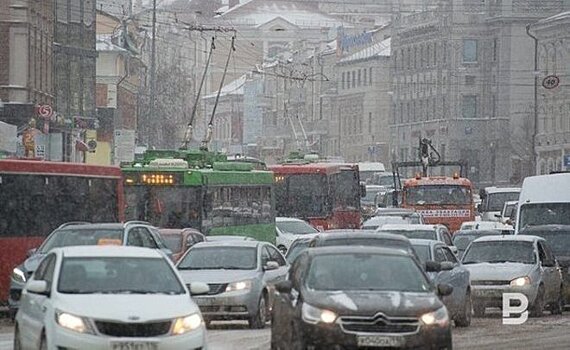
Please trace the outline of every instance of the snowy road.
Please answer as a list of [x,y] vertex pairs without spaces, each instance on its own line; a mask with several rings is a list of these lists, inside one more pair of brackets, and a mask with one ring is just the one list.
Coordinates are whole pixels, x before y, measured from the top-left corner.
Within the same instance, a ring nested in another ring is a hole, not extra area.
[[[546,316],[540,319],[529,319],[527,323],[521,326],[507,326],[502,324],[499,314],[495,314],[490,317],[474,319],[472,326],[464,329],[457,328],[453,329],[454,350],[482,350],[539,349],[543,350],[556,349],[567,349],[570,342],[570,312],[565,312],[564,316]],[[262,330],[250,330],[243,324],[227,324],[222,327],[215,325],[208,333],[209,350],[269,350],[270,332],[269,328]],[[2,326],[0,330],[0,350],[12,350],[12,326]]]

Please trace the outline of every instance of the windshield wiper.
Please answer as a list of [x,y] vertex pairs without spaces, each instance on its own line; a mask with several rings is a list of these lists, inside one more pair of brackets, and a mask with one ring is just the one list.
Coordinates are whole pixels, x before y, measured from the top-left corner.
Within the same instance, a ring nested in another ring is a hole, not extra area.
[[105,294],[153,294],[156,292],[143,290],[122,289],[121,289],[116,289],[118,290],[100,291],[100,293]]
[[92,291],[76,289],[71,289],[73,290],[65,290],[59,291],[60,293],[69,294],[95,294],[100,292],[98,291]]

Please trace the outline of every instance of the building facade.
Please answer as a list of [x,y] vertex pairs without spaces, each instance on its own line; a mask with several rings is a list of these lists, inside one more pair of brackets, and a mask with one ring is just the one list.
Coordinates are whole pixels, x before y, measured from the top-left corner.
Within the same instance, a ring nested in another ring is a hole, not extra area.
[[538,69],[539,73],[537,81],[537,135],[535,141],[537,174],[547,174],[553,171],[570,170],[570,86],[569,82],[570,76],[570,12],[564,12],[538,22],[532,26],[532,33],[538,38]]
[[53,106],[54,99],[53,80],[53,57],[52,50],[53,44],[54,18],[53,3],[49,1],[9,0],[0,2],[0,66],[0,120],[21,127],[37,116],[34,107],[38,105],[48,105]]
[[560,9],[561,2],[534,2],[524,1],[476,3],[467,6],[463,1],[445,0],[419,13],[394,16],[392,43],[392,97],[391,154],[396,161],[417,160],[418,138],[428,137],[446,160],[467,160],[471,178],[479,187],[494,184],[518,184],[526,176],[534,173],[532,151],[534,67],[533,62],[533,40],[524,32],[527,25]]

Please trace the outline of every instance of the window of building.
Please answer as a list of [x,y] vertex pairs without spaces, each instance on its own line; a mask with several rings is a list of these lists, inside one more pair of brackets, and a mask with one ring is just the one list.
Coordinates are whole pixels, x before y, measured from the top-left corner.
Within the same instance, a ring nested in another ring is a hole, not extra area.
[[372,85],[373,81],[372,76],[373,78],[373,68],[369,68],[369,84]]
[[363,69],[363,78],[364,86],[368,85],[367,82],[367,69]]
[[362,70],[363,69],[359,69],[358,72],[358,77],[357,82],[359,83],[357,83],[359,87],[361,86]]
[[496,97],[497,96],[493,95],[491,97],[491,117],[495,118],[496,116]]
[[447,42],[445,41],[443,42],[442,55],[442,59],[443,63],[446,63],[447,59]]
[[343,72],[341,76],[343,77],[341,79],[342,83],[341,82],[342,89],[345,89],[345,73]]
[[494,38],[493,43],[493,61],[497,61],[498,51],[498,39],[496,38]]
[[477,62],[477,56],[478,58],[477,51],[477,40],[471,39],[464,39],[463,42],[463,62],[466,63],[472,63]]
[[475,81],[476,77],[472,75],[466,75],[465,78],[465,85],[470,86],[475,84]]
[[473,95],[466,95],[462,97],[462,117],[468,119],[477,118],[477,96]]
[[369,112],[368,117],[368,128],[371,133],[372,131],[372,114],[373,113]]
[[355,88],[356,86],[356,71],[352,71],[352,87]]

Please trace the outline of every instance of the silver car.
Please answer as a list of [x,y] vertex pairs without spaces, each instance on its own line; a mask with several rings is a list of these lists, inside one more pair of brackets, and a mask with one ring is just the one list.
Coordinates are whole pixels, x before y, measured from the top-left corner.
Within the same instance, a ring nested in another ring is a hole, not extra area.
[[267,322],[272,303],[274,284],[280,281],[285,280],[289,267],[285,259],[275,246],[266,242],[233,240],[227,241],[198,243],[187,251],[176,265],[185,283],[189,286],[195,282],[203,282],[208,284],[210,289],[209,294],[192,297],[200,309],[207,325],[213,320],[247,320],[251,328],[263,328]]
[[453,287],[453,292],[448,296],[442,297],[443,302],[447,308],[457,327],[468,327],[471,323],[472,307],[470,277],[470,273],[461,263],[453,253],[450,248],[443,243],[439,241],[420,239],[411,239],[410,242],[421,262],[425,265],[427,261],[434,261],[450,267],[446,268],[439,272],[429,272],[427,273],[435,285],[442,284],[447,284]]
[[483,316],[487,307],[501,307],[503,293],[522,293],[528,298],[530,315],[540,317],[547,305],[552,314],[560,314],[563,308],[562,287],[563,282],[561,273],[553,253],[546,240],[540,237],[525,235],[509,235],[505,236],[484,236],[473,241],[463,255],[462,262],[470,272],[472,289],[473,307],[475,316]]

